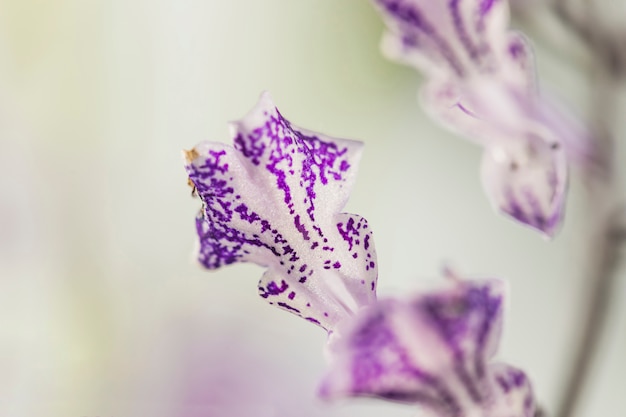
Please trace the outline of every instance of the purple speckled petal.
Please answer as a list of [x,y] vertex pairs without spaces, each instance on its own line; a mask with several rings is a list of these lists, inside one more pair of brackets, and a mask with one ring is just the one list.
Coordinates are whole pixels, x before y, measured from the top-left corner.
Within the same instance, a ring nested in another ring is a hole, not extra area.
[[[340,335],[332,346],[331,369],[320,388],[320,396],[327,399],[349,396],[372,396],[394,401],[420,404],[435,415],[440,416],[531,417],[534,406],[529,386],[524,374],[511,368],[490,365],[489,360],[494,354],[498,344],[501,330],[503,296],[500,281],[473,282],[467,281],[454,281],[452,288],[419,295],[407,300],[385,299],[361,311],[353,320],[342,325],[339,330]],[[522,402],[517,400],[518,386],[526,386]],[[510,389],[504,392],[497,380],[504,378]],[[526,394],[530,395],[530,402],[526,402]]]
[[495,146],[486,149],[483,156],[482,171],[483,185],[492,204],[495,208],[522,223],[543,233],[548,237],[553,236],[561,222],[563,215],[565,194],[567,187],[567,166],[565,152],[558,142],[550,144],[540,138],[531,136],[525,141],[516,142],[516,146],[499,147]]
[[490,415],[497,417],[511,415],[507,412],[514,409],[518,413],[513,416],[534,417],[536,406],[531,383],[523,371],[505,364],[500,363],[496,363],[489,366],[491,379],[497,386],[496,391],[498,394],[494,395],[494,402],[489,405]]
[[383,38],[382,45],[383,53],[390,58],[415,67],[431,76],[441,77],[450,75],[461,78],[471,77],[474,73],[492,73],[498,70],[501,62],[499,56],[505,52],[504,40],[500,35],[506,31],[509,17],[508,6],[504,0],[459,0],[441,1],[419,0],[372,0],[383,17],[388,29]]
[[265,92],[255,108],[242,119],[231,124],[234,147],[219,143],[205,142],[185,153],[187,173],[203,203],[203,209],[195,221],[200,243],[198,259],[209,270],[236,262],[252,262],[268,268],[259,283],[259,292],[268,302],[329,330],[341,319],[374,300],[377,275],[376,256],[370,229],[365,219],[355,215],[340,213],[348,198],[362,150],[361,142],[332,138],[295,127],[283,117]]

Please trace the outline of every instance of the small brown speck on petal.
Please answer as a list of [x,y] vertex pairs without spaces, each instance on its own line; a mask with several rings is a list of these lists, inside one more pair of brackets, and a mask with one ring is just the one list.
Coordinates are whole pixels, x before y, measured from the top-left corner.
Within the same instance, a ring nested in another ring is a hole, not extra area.
[[187,162],[190,163],[194,161],[199,155],[197,151],[194,148],[190,150],[183,150],[184,156]]

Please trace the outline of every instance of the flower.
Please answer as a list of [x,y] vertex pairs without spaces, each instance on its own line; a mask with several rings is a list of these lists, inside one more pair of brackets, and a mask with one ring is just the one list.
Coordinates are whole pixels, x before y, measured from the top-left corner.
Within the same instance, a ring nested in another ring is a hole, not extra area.
[[409,65],[424,73],[429,78],[420,93],[421,103],[429,115],[447,127],[484,147],[482,179],[488,198],[497,210],[549,237],[555,233],[563,218],[567,181],[567,158],[577,158],[576,153],[584,152],[585,133],[538,92],[532,50],[524,36],[507,30],[509,17],[508,4],[503,0],[459,0],[441,1],[419,0],[372,0],[388,26],[382,44],[383,53],[389,58]]
[[362,142],[333,138],[296,127],[283,117],[266,92],[252,111],[242,119],[230,124],[234,147],[214,142],[205,142],[184,153],[188,175],[203,203],[203,208],[195,220],[199,241],[198,261],[206,268],[213,269],[236,262],[252,262],[268,268],[258,284],[259,294],[270,303],[306,319],[330,331],[339,321],[375,299],[377,273],[376,256],[370,229],[365,219],[357,215],[340,213],[348,198],[362,150]]
[[331,369],[319,388],[322,398],[330,399],[347,396],[372,396],[389,400],[422,405],[427,412],[439,417],[533,417],[534,401],[530,384],[523,372],[508,365],[488,362],[496,351],[500,336],[502,319],[502,284],[498,281],[454,281],[450,288],[416,295],[406,300],[391,298],[383,299],[359,312],[353,320],[343,325],[332,346]]

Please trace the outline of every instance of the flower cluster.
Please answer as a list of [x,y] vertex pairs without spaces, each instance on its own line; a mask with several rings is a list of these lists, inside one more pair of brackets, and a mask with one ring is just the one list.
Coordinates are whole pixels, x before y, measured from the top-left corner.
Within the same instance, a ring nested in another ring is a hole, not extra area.
[[[376,299],[377,263],[371,229],[364,217],[340,212],[348,199],[362,151],[361,142],[330,137],[294,126],[281,114],[265,92],[256,107],[242,119],[231,124],[233,146],[207,141],[184,153],[189,180],[204,204],[196,219],[200,264],[211,270],[236,262],[252,262],[267,268],[258,285],[260,297],[327,330],[330,368],[320,387],[319,396],[328,400],[340,397],[367,396],[421,406],[428,415],[443,417],[535,417],[535,402],[529,380],[522,371],[504,363],[493,363],[501,332],[504,299],[502,282],[494,280],[462,280],[450,274],[446,288],[399,298]],[[382,43],[385,55],[425,73],[427,80],[419,93],[424,108],[437,122],[483,146],[482,180],[494,208],[551,238],[562,221],[568,174],[567,161],[584,154],[585,134],[538,91],[531,47],[523,35],[508,30],[508,4],[503,0],[372,0],[388,27]]]
[[253,262],[268,268],[258,284],[260,296],[273,304],[320,326],[328,331],[331,368],[320,389],[320,397],[328,399],[344,396],[373,396],[389,400],[419,404],[435,416],[454,417],[477,415],[492,417],[532,417],[535,407],[530,385],[523,372],[506,365],[489,363],[498,343],[502,318],[502,290],[499,281],[462,281],[454,279],[450,287],[438,292],[418,294],[406,300],[394,299],[376,300],[377,262],[371,230],[365,218],[340,212],[347,200],[359,160],[362,146],[359,142],[333,138],[296,127],[283,117],[266,93],[247,116],[230,126],[234,147],[215,142],[204,142],[184,154],[188,176],[203,204],[195,223],[199,242],[198,260],[205,268],[214,269],[236,262]]

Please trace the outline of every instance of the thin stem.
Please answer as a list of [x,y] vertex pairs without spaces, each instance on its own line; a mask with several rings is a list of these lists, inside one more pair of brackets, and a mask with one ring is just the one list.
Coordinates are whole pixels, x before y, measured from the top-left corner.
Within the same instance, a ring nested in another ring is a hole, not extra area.
[[614,125],[615,94],[615,81],[623,76],[626,60],[626,55],[622,49],[623,34],[604,29],[597,20],[590,0],[585,1],[586,10],[576,13],[568,0],[554,0],[553,9],[556,16],[587,45],[595,61],[593,80],[592,120],[595,130],[595,157],[586,168],[585,179],[588,195],[588,216],[591,228],[589,237],[590,257],[588,267],[588,285],[583,314],[583,322],[572,365],[556,416],[561,417],[573,417],[577,410],[597,353],[605,329],[611,301],[611,292],[619,264],[619,248],[623,240],[619,236],[625,233],[621,217],[622,206],[614,175],[614,139],[611,131]]
[[594,362],[606,325],[611,298],[611,291],[616,274],[619,259],[618,246],[612,237],[613,231],[612,215],[604,214],[596,217],[599,229],[589,241],[594,249],[594,253],[590,263],[592,271],[588,281],[586,318],[570,373],[567,377],[567,382],[556,416],[561,417],[569,417],[574,416]]
[[556,416],[561,417],[570,417],[574,416],[587,383],[606,325],[611,299],[611,290],[616,277],[620,259],[619,252],[621,240],[614,238],[624,230],[621,217],[622,206],[619,202],[619,191],[616,186],[613,157],[614,141],[611,131],[614,125],[615,91],[615,79],[610,68],[598,61],[593,79],[594,82],[592,116],[595,132],[595,162],[587,166],[585,179],[588,195],[588,216],[591,228],[589,239],[590,254],[585,307],[582,332],[579,337],[573,363]]
[[592,46],[594,42],[594,33],[588,19],[583,19],[580,15],[575,13],[567,0],[555,0],[553,3],[553,8],[555,16],[567,27],[589,46]]
[[626,66],[626,53],[623,45],[626,44],[626,34],[612,30],[598,20],[592,2],[589,0],[584,1],[585,10],[576,12],[568,0],[554,0],[552,3],[552,9],[556,17],[580,39],[585,43],[596,59],[601,61],[601,65],[614,77],[617,78],[624,73]]

